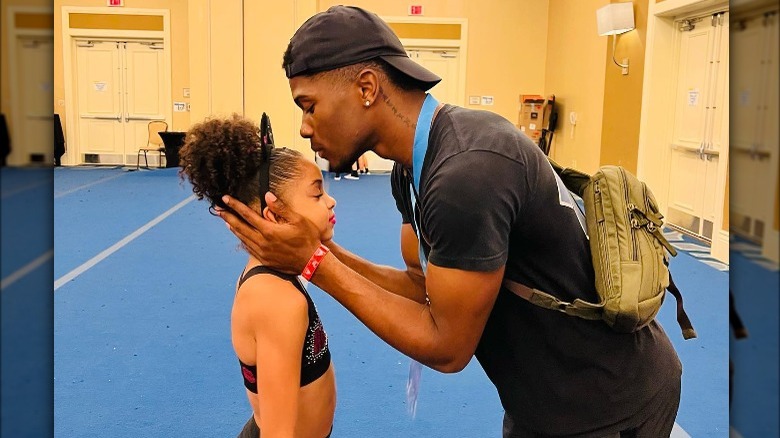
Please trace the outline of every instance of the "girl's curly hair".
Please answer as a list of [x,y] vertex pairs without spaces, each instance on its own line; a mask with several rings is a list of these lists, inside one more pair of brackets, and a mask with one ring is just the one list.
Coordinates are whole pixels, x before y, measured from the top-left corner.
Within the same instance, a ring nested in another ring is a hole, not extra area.
[[[199,200],[206,198],[210,203],[210,212],[215,207],[227,208],[221,197],[228,194],[247,205],[259,202],[259,171],[263,158],[259,128],[253,121],[234,113],[230,118],[210,118],[191,127],[187,133],[180,154],[180,177],[189,179],[193,191]],[[284,192],[289,182],[298,178],[302,175],[301,165],[304,159],[303,155],[296,150],[285,148],[274,148],[270,155],[269,180],[270,191],[283,200]]]

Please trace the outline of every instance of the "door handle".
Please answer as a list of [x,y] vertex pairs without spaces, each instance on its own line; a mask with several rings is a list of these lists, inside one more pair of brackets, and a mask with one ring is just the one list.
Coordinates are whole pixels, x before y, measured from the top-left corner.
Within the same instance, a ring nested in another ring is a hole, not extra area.
[[166,117],[158,116],[159,117],[151,116],[132,116],[126,113],[125,117],[125,121],[136,120],[150,121],[157,120],[164,120],[165,118]]
[[455,58],[457,57],[456,54],[449,53],[448,51],[440,50],[439,51],[435,51],[433,52],[437,54],[442,58]]
[[758,144],[754,143],[752,143],[750,149],[750,154],[751,160],[756,160],[758,157],[758,151],[759,147]]
[[100,115],[82,115],[79,117],[87,119],[110,120],[116,120],[121,122],[121,114],[117,114],[119,115],[112,116],[104,115],[106,116]]
[[718,156],[720,155],[720,151],[712,148],[712,143],[710,142],[706,142],[705,144],[705,148],[703,152],[703,156],[707,161],[711,161],[713,156]]

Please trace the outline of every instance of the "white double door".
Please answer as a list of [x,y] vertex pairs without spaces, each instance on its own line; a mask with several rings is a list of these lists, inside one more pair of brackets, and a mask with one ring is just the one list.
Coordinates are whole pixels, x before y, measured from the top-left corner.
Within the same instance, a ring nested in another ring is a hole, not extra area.
[[740,177],[731,179],[731,228],[738,234],[764,246],[766,250],[765,255],[774,260],[778,258],[777,245],[778,235],[777,224],[778,156],[780,152],[780,144],[778,136],[778,103],[780,94],[778,90],[779,59],[778,12],[766,14],[759,14],[738,19],[731,30],[731,40],[734,47],[732,65],[740,66],[733,70],[731,77],[731,94],[734,107],[731,116],[731,170]]
[[[166,95],[165,66],[162,40],[153,41],[74,40],[76,59],[74,65],[77,85],[78,129],[78,161],[103,164],[136,165],[138,148],[146,145],[148,137],[148,123],[152,120],[164,120],[170,97]],[[149,161],[156,159],[156,155],[152,154]]]
[[727,202],[724,196],[728,170],[729,58],[729,24],[727,12],[721,12],[708,16],[691,19],[693,27],[685,26],[685,21],[678,22],[678,71],[676,87],[673,130],[670,155],[669,205],[667,215],[667,222],[708,241],[712,240],[723,217]]

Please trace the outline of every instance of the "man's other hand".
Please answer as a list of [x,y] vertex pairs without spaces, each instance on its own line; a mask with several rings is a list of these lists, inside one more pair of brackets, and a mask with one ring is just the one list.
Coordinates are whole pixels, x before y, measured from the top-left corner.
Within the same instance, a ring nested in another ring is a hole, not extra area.
[[314,252],[320,244],[319,232],[314,224],[307,219],[287,208],[282,201],[277,198],[271,192],[265,194],[268,207],[276,218],[284,218],[278,222],[274,222],[261,217],[258,213],[239,201],[227,195],[222,198],[230,210],[219,210],[219,216],[227,223],[229,230],[239,238],[249,253],[256,258],[264,265],[282,272],[299,275]]

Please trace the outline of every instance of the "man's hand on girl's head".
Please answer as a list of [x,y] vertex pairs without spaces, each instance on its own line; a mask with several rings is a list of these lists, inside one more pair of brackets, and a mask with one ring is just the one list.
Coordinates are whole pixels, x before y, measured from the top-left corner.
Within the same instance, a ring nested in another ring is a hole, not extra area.
[[312,222],[291,210],[287,209],[283,202],[270,193],[265,194],[268,207],[276,216],[284,217],[284,223],[275,223],[265,219],[256,212],[241,202],[227,195],[222,199],[232,212],[228,210],[219,210],[218,214],[226,223],[230,231],[238,237],[251,255],[258,259],[264,265],[280,271],[292,274],[300,274],[311,256],[320,245],[318,229]]

